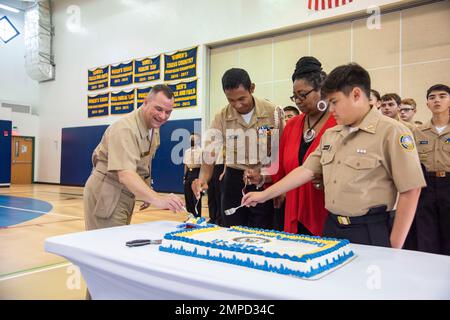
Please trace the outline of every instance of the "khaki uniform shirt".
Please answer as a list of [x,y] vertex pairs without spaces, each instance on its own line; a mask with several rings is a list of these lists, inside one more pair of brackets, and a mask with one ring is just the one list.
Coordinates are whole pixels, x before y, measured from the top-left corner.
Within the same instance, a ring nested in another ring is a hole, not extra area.
[[430,121],[418,127],[414,131],[414,135],[421,163],[425,166],[426,170],[430,172],[443,171],[450,172],[450,124],[443,130],[440,135]]
[[[222,140],[226,155],[224,161],[227,166],[235,169],[244,170],[254,166],[267,165],[271,165],[267,161],[271,154],[271,141],[272,137],[276,139],[275,145],[278,146],[281,135],[285,124],[283,110],[269,101],[260,99],[253,97],[255,105],[253,114],[248,125],[241,115],[229,104],[218,113],[212,123],[210,128],[219,130],[222,135]],[[257,140],[249,143],[250,139],[244,138],[243,134],[239,135],[239,130],[249,137],[253,136]],[[264,155],[268,157],[264,159],[258,156],[259,152]]]
[[224,145],[221,150],[220,149],[219,154],[217,158],[216,159],[215,164],[218,165],[222,165],[224,164],[224,160],[226,156],[225,147]]
[[303,166],[311,170],[316,174],[323,174],[325,194],[325,207],[332,213],[344,216],[360,216],[366,214],[369,209],[381,205],[386,205],[389,211],[393,209],[398,192],[402,193],[412,189],[426,186],[413,138],[409,130],[399,122],[382,115],[374,108],[365,117],[355,132],[350,133],[348,126],[339,125],[327,130],[321,138],[320,146],[308,157]]
[[190,169],[196,168],[200,168],[202,161],[202,151],[201,147],[197,146],[196,147],[192,147],[186,150],[185,155],[184,153],[183,163]]
[[406,126],[411,132],[417,127],[412,123],[404,121],[400,119],[399,122]]
[[122,118],[108,127],[104,134],[100,143],[93,152],[92,161],[95,168],[105,174],[107,171],[109,176],[118,181],[117,171],[122,170],[131,170],[136,172],[145,180],[149,181],[151,173],[151,159],[153,158],[160,143],[159,129],[153,129],[151,134],[145,123],[142,111],[144,109],[137,109]]

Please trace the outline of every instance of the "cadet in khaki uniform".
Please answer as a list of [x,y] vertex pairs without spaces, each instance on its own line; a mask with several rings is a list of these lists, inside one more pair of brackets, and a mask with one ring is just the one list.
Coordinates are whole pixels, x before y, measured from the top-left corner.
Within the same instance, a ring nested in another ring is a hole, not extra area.
[[197,217],[201,217],[201,205],[202,207],[201,196],[198,202],[192,191],[191,185],[194,180],[198,178],[202,161],[202,150],[200,146],[201,143],[199,134],[191,133],[190,139],[191,141],[191,147],[186,150],[183,158],[184,168],[184,191],[186,206],[187,211],[194,214]]
[[[253,205],[267,200],[312,180],[315,174],[323,174],[325,194],[325,206],[330,213],[325,223],[323,236],[347,239],[354,243],[383,246],[402,247],[413,219],[421,188],[425,183],[414,141],[408,129],[397,121],[383,116],[374,108],[370,108],[369,102],[370,86],[370,77],[366,70],[356,64],[349,64],[334,69],[325,81],[320,92],[328,101],[330,110],[339,125],[327,130],[322,137],[319,147],[309,157],[302,166],[294,170],[281,181],[260,193],[251,193],[246,195],[243,200],[244,205]],[[397,190],[400,194],[397,209],[397,214],[391,234],[389,236],[389,211],[393,209],[396,200]]]
[[159,127],[167,121],[173,108],[173,93],[166,85],[155,85],[140,108],[123,117],[107,128],[100,143],[93,152],[92,159],[94,168],[86,183],[84,190],[84,199],[85,221],[87,230],[126,225],[130,223],[136,198],[145,202],[141,209],[151,204],[159,208],[170,209],[174,211],[182,211],[183,203],[178,197],[172,194],[166,196],[162,196],[153,191],[149,186],[151,161],[159,144]]
[[411,124],[413,128],[417,125],[414,124],[413,118],[417,111],[417,105],[413,98],[407,98],[406,99],[402,99],[401,104],[399,107],[399,117],[406,125],[406,123]]
[[427,105],[432,113],[432,119],[414,130],[415,139],[421,163],[422,163],[427,184],[427,187],[422,190],[415,218],[417,249],[422,251],[440,254],[450,255],[450,122],[449,118],[450,100],[450,88],[445,85],[439,84],[431,87],[427,92]]
[[399,107],[401,102],[401,98],[395,93],[386,93],[388,94],[384,94],[381,98],[381,104],[380,109],[383,115],[384,115],[393,119],[397,120],[401,119],[399,117]]
[[383,115],[387,116],[400,122],[412,131],[415,127],[415,125],[414,124],[403,120],[400,115],[401,105],[401,98],[395,93],[390,93],[383,95],[381,98],[381,105],[380,109]]
[[[261,168],[262,164],[257,152],[252,152],[251,148],[257,148],[270,145],[270,139],[272,132],[274,137],[279,139],[281,132],[276,136],[275,130],[281,130],[284,126],[284,117],[282,109],[267,100],[259,99],[253,96],[255,86],[251,81],[247,72],[242,69],[233,68],[225,72],[222,79],[223,89],[229,104],[217,114],[210,127],[220,133],[222,141],[226,148],[226,156],[224,161],[226,167],[221,187],[221,213],[225,226],[239,225],[262,228],[272,228],[274,210],[272,201],[251,208],[241,208],[231,215],[225,215],[223,211],[240,205],[243,193],[254,190],[263,186],[247,185],[244,190],[246,170],[253,168]],[[195,180],[192,185],[192,189],[198,198],[201,191],[208,188],[208,183],[212,176],[214,164],[204,162],[201,167],[199,179]],[[246,141],[245,134],[253,134],[257,141]],[[238,141],[245,141],[245,145],[238,147]],[[210,158],[210,154],[203,157]],[[240,155],[245,155],[241,160]]]
[[208,191],[207,189],[208,199],[209,216],[210,218],[209,223],[215,224],[220,226],[224,225],[222,220],[221,207],[221,187],[224,170],[224,166],[223,162],[224,156],[224,149],[221,149],[219,155],[215,162],[213,170],[212,176],[208,184]]

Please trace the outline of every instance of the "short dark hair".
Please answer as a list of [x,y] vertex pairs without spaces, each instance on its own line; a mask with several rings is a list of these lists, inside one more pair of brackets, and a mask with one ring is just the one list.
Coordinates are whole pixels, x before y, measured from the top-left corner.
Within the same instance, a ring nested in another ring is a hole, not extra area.
[[231,68],[225,72],[222,78],[222,82],[223,90],[237,89],[241,84],[246,90],[250,91],[251,85],[252,83],[249,74],[244,69],[236,68]]
[[304,56],[299,59],[296,64],[294,72],[292,76],[292,83],[296,80],[303,80],[313,87],[315,91],[319,91],[326,77],[326,73],[322,69],[322,65],[320,61],[316,58],[311,56]]
[[397,104],[399,107],[401,103],[401,98],[398,94],[394,93],[386,93],[388,94],[384,94],[381,98],[381,102],[382,101],[394,100]]
[[370,92],[376,97],[379,102],[381,99],[380,93],[376,90],[375,89],[371,89]]
[[432,91],[446,91],[450,96],[450,89],[447,85],[441,84],[437,84],[432,86],[427,90],[427,94],[426,97],[428,100],[428,97]]
[[293,106],[287,106],[282,109],[285,111],[291,111],[295,113],[297,114],[295,115],[299,115],[300,114],[298,108],[297,108]]
[[171,88],[168,86],[164,84],[158,84],[154,86],[151,88],[149,95],[155,95],[160,92],[162,92],[168,99],[172,99],[174,96],[174,94]]
[[330,94],[338,91],[342,92],[347,95],[356,87],[360,88],[366,95],[368,99],[370,96],[371,82],[369,73],[365,69],[359,65],[355,63],[350,63],[350,64],[338,66],[331,72],[325,80],[322,86],[321,90],[321,94],[325,97]]

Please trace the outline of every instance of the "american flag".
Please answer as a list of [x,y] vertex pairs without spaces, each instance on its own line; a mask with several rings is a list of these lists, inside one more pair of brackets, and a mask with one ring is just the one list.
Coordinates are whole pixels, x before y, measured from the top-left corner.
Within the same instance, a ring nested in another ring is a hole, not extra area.
[[308,0],[308,9],[317,11],[320,10],[324,10],[334,8],[345,5],[349,3],[353,2],[353,0]]

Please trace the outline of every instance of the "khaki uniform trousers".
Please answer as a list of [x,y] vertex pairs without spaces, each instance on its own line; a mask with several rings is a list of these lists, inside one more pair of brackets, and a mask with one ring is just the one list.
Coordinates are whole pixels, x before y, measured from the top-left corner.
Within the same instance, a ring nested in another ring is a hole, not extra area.
[[86,230],[90,230],[128,225],[130,224],[135,202],[135,198],[133,194],[124,189],[123,185],[108,176],[94,169],[87,181],[84,190],[84,201],[85,223]]

